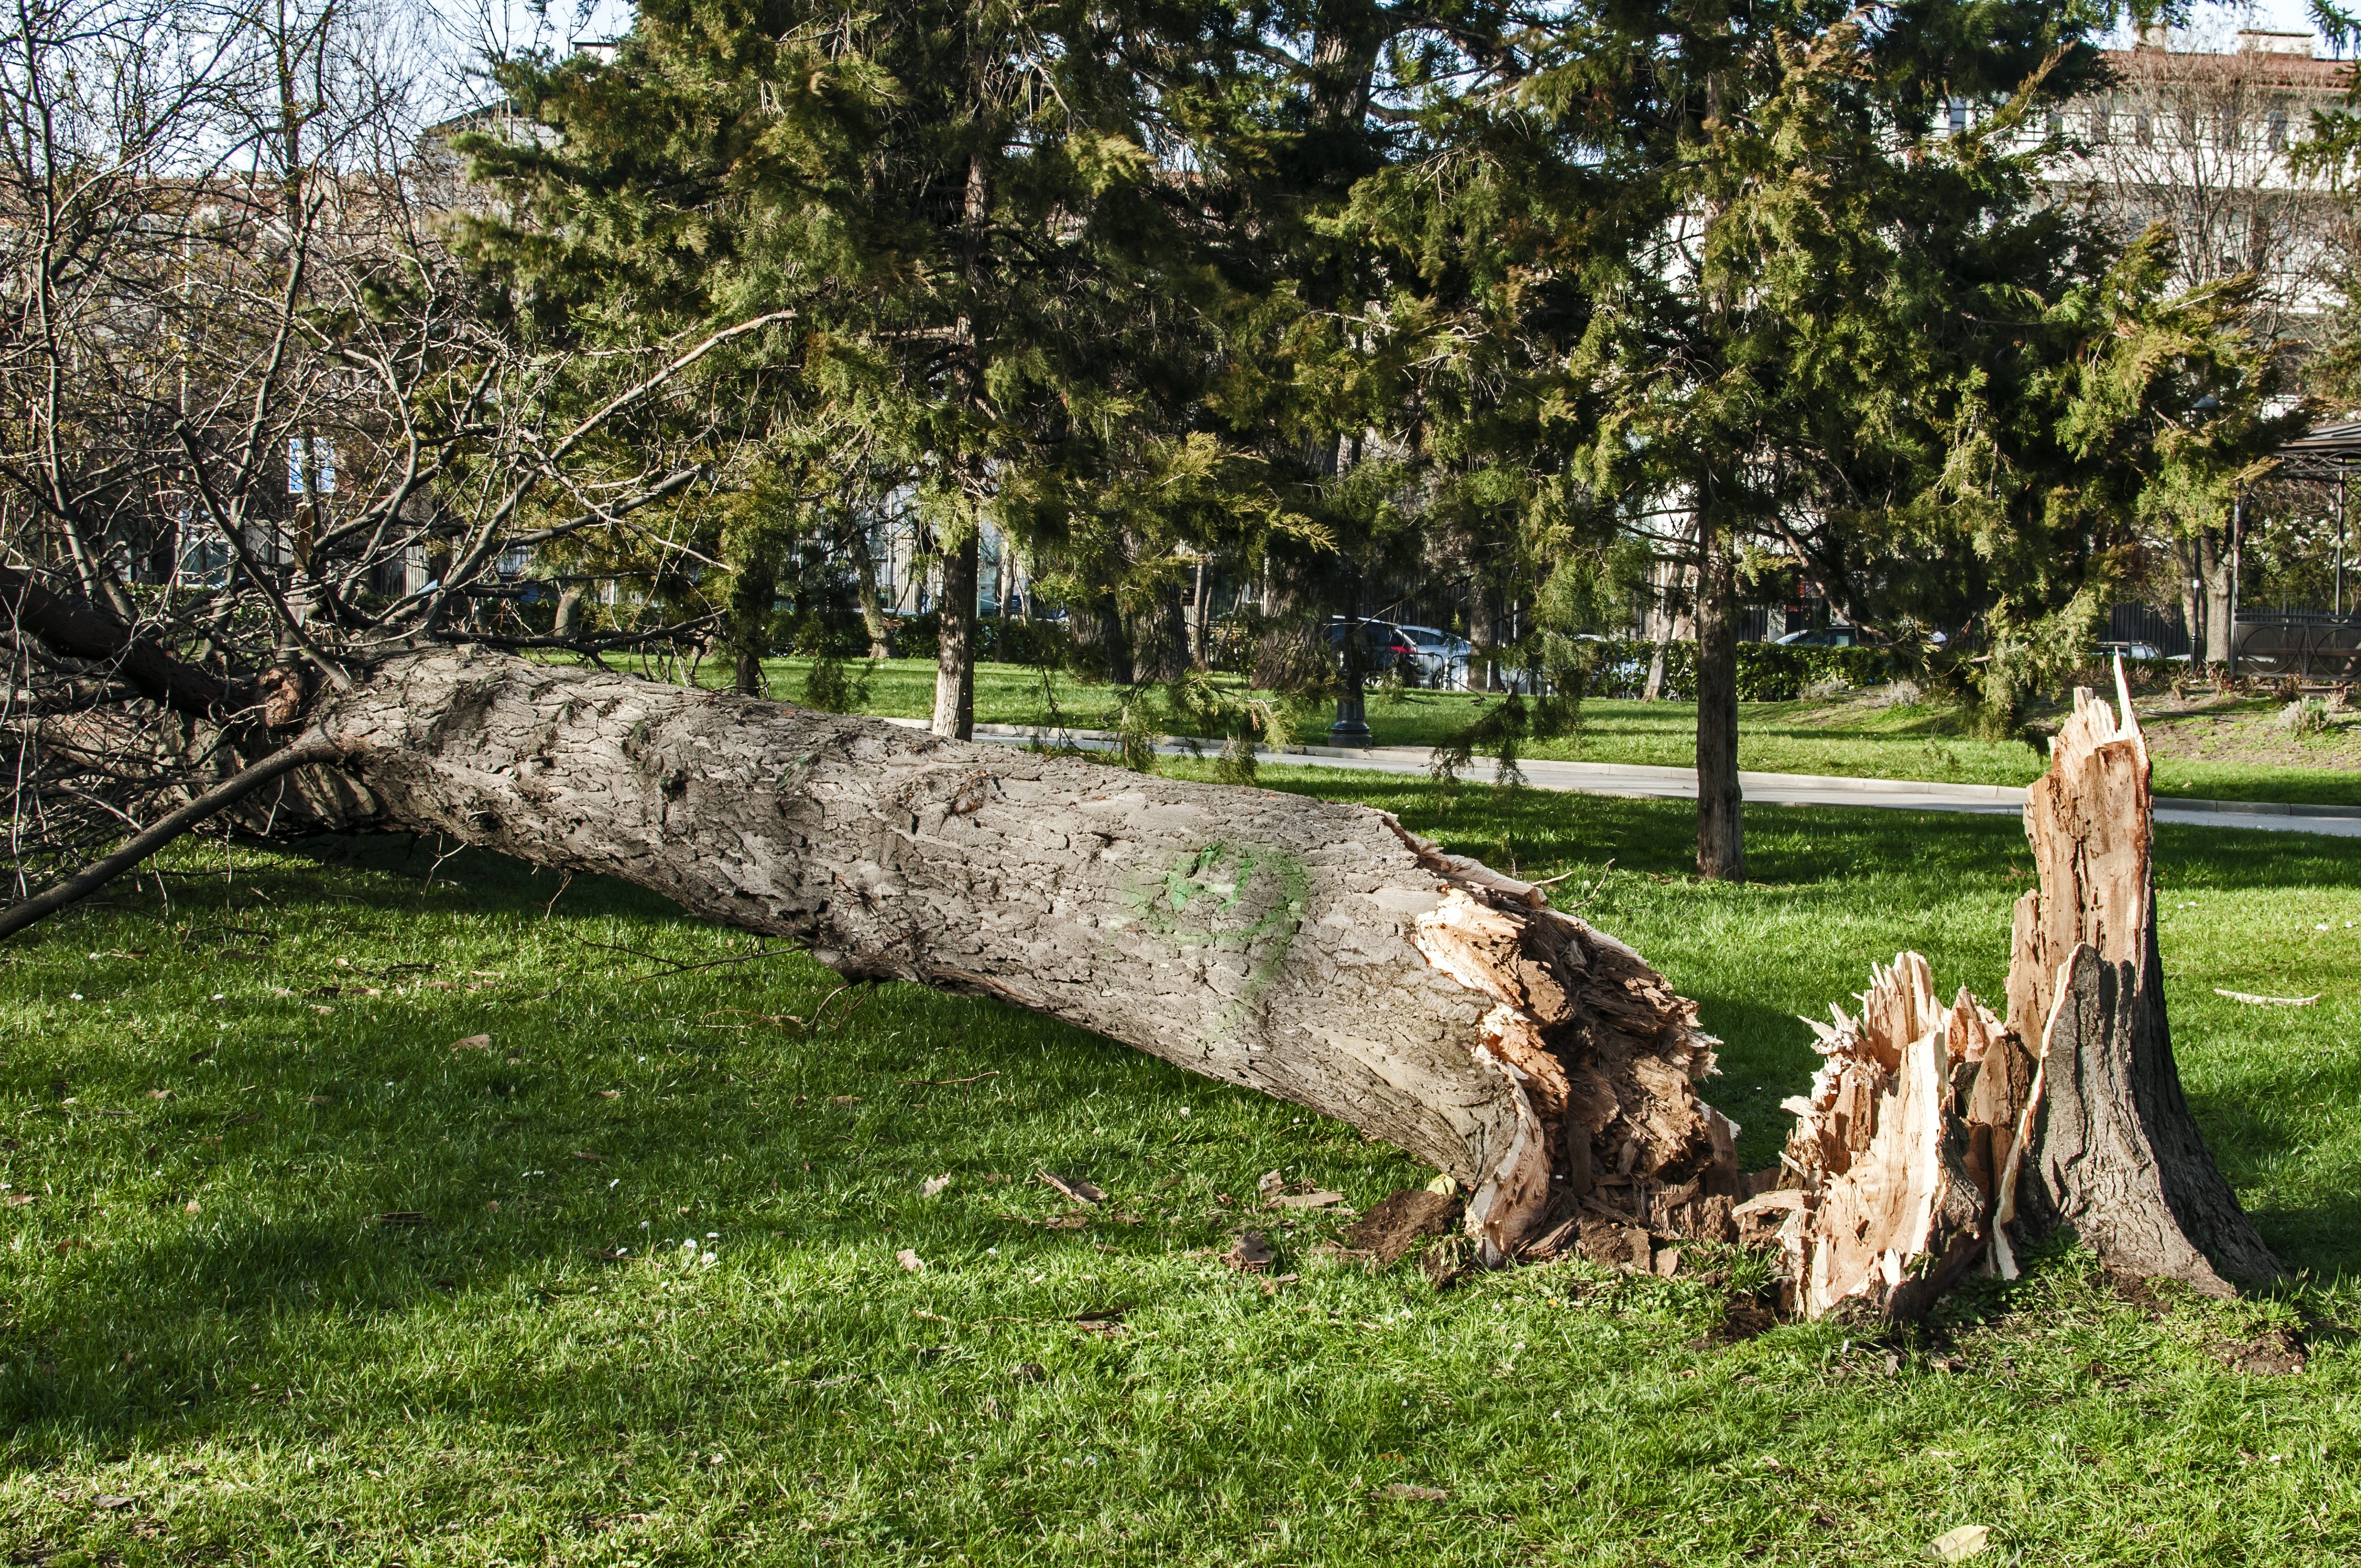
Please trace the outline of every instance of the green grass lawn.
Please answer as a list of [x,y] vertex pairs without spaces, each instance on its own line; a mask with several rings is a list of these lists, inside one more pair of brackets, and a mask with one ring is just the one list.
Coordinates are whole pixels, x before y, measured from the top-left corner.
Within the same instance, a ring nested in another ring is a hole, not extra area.
[[[2057,1252],[2015,1286],[1971,1288],[1924,1333],[1890,1342],[1801,1323],[1729,1343],[1715,1330],[1747,1266],[1710,1256],[1682,1278],[1616,1278],[1576,1262],[1499,1273],[1439,1296],[1410,1267],[1378,1276],[1323,1257],[1335,1221],[1250,1211],[1261,1171],[1336,1186],[1357,1209],[1431,1173],[1345,1127],[1000,1005],[896,986],[847,993],[827,972],[615,884],[558,879],[401,840],[322,842],[301,854],[191,850],[166,913],[129,888],[1,948],[0,1561],[30,1563],[1849,1563],[1916,1561],[1951,1526],[1989,1525],[1998,1563],[2324,1563],[2361,1552],[2361,859],[2337,840],[2168,828],[2158,835],[2175,1045],[2195,1113],[2266,1237],[2303,1277],[2250,1302],[2131,1301]],[[1710,1096],[1742,1122],[1748,1160],[1764,1161],[1815,1059],[1794,1016],[1862,988],[1869,960],[1918,947],[1943,981],[1997,994],[2026,855],[2013,819],[1784,808],[1750,811],[1752,885],[1711,888],[1687,879],[1688,807],[1268,769],[1269,785],[1374,802],[1455,849],[1543,876],[1664,968],[1729,1043]],[[1212,1255],[1247,1223],[1273,1233],[1285,1282],[1232,1275]],[[2235,1370],[2226,1358],[2282,1331],[2307,1341],[2309,1366],[2290,1376]],[[1089,1177],[1111,1200],[1073,1229],[1037,1169]],[[2326,996],[2310,1009],[2241,1008],[2213,989]]]
[[[1956,711],[1932,704],[1888,704],[1859,698],[1741,705],[1741,766],[1759,772],[2023,785],[2039,774],[2044,758],[2022,741],[1986,741],[1964,734]],[[2255,699],[2184,705],[2158,699],[2142,704],[2156,760],[2156,787],[2166,795],[2361,806],[2361,725],[2347,724],[2329,735],[2297,740],[2281,733],[2272,722],[2280,704]],[[1692,704],[1597,700],[1585,705],[1582,732],[1530,748],[1532,757],[1673,766],[1694,765],[1695,709]],[[977,674],[976,716],[978,722],[1030,725],[1049,722],[1052,697],[1065,724],[1077,728],[1111,727],[1120,690],[1060,676],[1046,692],[1040,673],[1023,666],[985,663]],[[1379,745],[1433,746],[1468,723],[1484,699],[1467,695],[1415,691],[1371,696],[1367,720]],[[934,665],[927,660],[884,661],[870,674],[866,712],[922,718],[932,712]],[[774,696],[799,701],[809,660],[769,661]],[[1323,718],[1297,738],[1316,744],[1325,740]]]

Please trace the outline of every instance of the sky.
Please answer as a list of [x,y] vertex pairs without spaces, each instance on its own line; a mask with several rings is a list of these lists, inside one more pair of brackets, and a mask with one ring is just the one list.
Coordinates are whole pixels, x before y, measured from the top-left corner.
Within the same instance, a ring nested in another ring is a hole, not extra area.
[[[537,6],[533,0],[434,0],[446,19],[469,37],[482,37],[488,31],[521,42],[534,37],[583,39],[611,38],[629,27],[631,0],[544,0]],[[2295,32],[2314,32],[2306,0],[2254,0],[2249,4],[2199,4],[2196,23],[2201,33],[2225,33],[2241,27]]]
[[[517,49],[542,39],[563,52],[570,41],[610,38],[629,28],[632,0],[429,0],[443,17],[455,44],[491,38]],[[2306,0],[2249,0],[2217,3],[2198,0],[2191,33],[2213,47],[2227,47],[2228,34],[2240,27],[2315,34],[2314,52],[2326,53],[2312,25]],[[455,96],[476,97],[481,90],[455,85]],[[2120,45],[2130,42],[2129,27],[2111,42]]]

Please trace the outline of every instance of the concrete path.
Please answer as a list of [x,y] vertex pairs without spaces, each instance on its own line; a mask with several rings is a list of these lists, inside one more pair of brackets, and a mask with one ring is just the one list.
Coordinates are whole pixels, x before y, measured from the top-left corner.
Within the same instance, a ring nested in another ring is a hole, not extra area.
[[[1861,806],[2014,816],[2021,812],[2026,794],[2022,787],[1741,772],[1741,787],[1748,804]],[[2361,808],[2158,797],[2155,818],[2165,823],[2361,838]],[[1520,763],[1526,783],[1535,788],[1629,797],[1694,798],[1697,790],[1693,768],[1534,760]],[[1405,775],[1427,776],[1433,754],[1424,748],[1384,747],[1357,750],[1310,746],[1257,750],[1262,762]],[[975,734],[978,742],[1009,744],[1070,744],[1087,750],[1114,750],[1118,740],[1112,732],[978,724]],[[1156,749],[1164,755],[1216,755],[1219,744],[1167,737]],[[1463,776],[1478,783],[1493,782],[1494,764],[1480,758]],[[895,723],[924,729],[924,720],[894,719]]]

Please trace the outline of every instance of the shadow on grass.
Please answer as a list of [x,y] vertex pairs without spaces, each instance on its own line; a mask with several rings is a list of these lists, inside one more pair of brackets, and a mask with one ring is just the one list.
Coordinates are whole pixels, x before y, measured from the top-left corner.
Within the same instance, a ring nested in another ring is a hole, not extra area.
[[[1218,1245],[1238,1218],[1213,1202],[1272,1167],[1316,1170],[1364,1204],[1424,1173],[1355,1133],[1005,1005],[881,986],[839,1028],[811,1034],[781,1019],[816,1017],[836,978],[793,953],[674,975],[619,947],[692,963],[752,951],[641,890],[595,879],[559,880],[476,852],[445,861],[427,887],[433,843],[336,839],[238,872],[228,893],[181,883],[171,922],[268,931],[248,957],[136,912],[85,914],[49,927],[0,981],[20,998],[81,990],[120,1004],[115,1024],[72,1023],[11,1053],[0,1083],[22,1105],[11,1179],[50,1183],[61,1196],[18,1213],[25,1255],[5,1306],[17,1350],[0,1358],[0,1420],[110,1442],[159,1425],[237,1425],[257,1387],[284,1391],[323,1351],[367,1356],[375,1333],[492,1299],[533,1300],[610,1276],[612,1254],[690,1240],[795,1255],[981,1254],[1154,1254]],[[1560,894],[1591,887],[1591,917],[1656,960],[1729,1044],[1708,1096],[1744,1124],[1750,1165],[1776,1157],[1783,1095],[1801,1090],[1816,1059],[1796,1014],[1847,998],[1901,946],[1927,950],[1941,980],[1997,997],[2022,833],[2010,819],[1806,807],[1750,812],[1754,884],[1717,888],[1688,875],[1694,821],[1686,804],[1581,797],[1323,776],[1268,782],[1382,806],[1462,853],[1508,846],[1527,875],[1577,870]],[[2341,1270],[2361,1265],[2361,1194],[2312,1149],[2306,1115],[2361,1121],[2361,1083],[2307,1078],[2301,1055],[2247,1053],[2234,1077],[2192,1072],[2189,1097],[2233,1183],[2255,1192],[2263,1232],[2292,1266]],[[2350,892],[2361,868],[2334,840],[2170,828],[2158,836],[2167,890]],[[1038,1168],[1083,1172],[1119,1197],[1083,1231],[1044,1228],[1064,1207],[1031,1178]],[[919,1180],[950,1173],[965,1204],[924,1203]],[[158,957],[143,969],[82,955],[145,947]],[[2205,1013],[2176,1003],[2176,1023],[2196,1041]],[[451,1048],[478,1032],[494,1036],[492,1051]],[[2205,974],[2213,951],[2169,955]],[[502,973],[491,990],[467,992],[478,970]]]
[[[0,1353],[0,1421],[57,1441],[116,1440],[162,1422],[180,1430],[249,1421],[248,1403],[286,1394],[324,1354],[368,1359],[379,1339],[453,1313],[483,1354],[484,1315],[533,1314],[544,1295],[581,1291],[681,1238],[791,1269],[796,1257],[860,1258],[886,1268],[903,1245],[934,1257],[1144,1255],[1224,1245],[1236,1221],[1214,1192],[1251,1193],[1261,1169],[1316,1168],[1363,1204],[1429,1173],[1354,1132],[1006,1005],[891,984],[855,993],[800,953],[670,975],[618,947],[686,964],[729,956],[735,934],[693,920],[640,889],[578,877],[544,917],[558,879],[480,854],[448,860],[425,892],[433,844],[326,841],[240,873],[233,909],[178,898],[177,924],[227,923],[270,935],[259,963],[186,951],[151,914],[88,915],[56,923],[0,982],[61,994],[66,981],[146,1021],[136,1033],[77,1032],[13,1058],[0,1080],[45,1134],[12,1158],[18,1186],[35,1169],[62,1196],[19,1212],[27,1255],[5,1307],[18,1354]],[[1069,1206],[1033,1174],[1042,1168],[1088,1176],[1117,1197],[1077,1229],[1049,1227]],[[95,979],[84,955],[115,948],[169,957]],[[924,1201],[920,1182],[953,1175],[958,1200]],[[471,995],[469,976],[497,970],[505,981]],[[452,1047],[489,1032],[490,1049]]]

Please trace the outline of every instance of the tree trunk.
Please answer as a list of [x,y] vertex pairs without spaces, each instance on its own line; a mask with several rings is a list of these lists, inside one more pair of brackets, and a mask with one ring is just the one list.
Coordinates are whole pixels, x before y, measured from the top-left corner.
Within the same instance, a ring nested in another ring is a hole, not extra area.
[[2232,548],[2227,529],[2200,529],[2195,535],[2199,578],[2202,581],[2204,637],[2203,663],[2226,671],[2233,659],[2234,618]]
[[580,586],[569,584],[562,589],[555,610],[554,635],[562,638],[572,638],[579,635],[582,631],[584,594]]
[[466,649],[401,659],[323,707],[319,728],[350,760],[312,792],[359,791],[358,815],[382,827],[436,831],[540,865],[616,875],[655,890],[707,918],[800,943],[850,979],[906,981],[1005,1002],[1072,1022],[1195,1071],[1330,1113],[1436,1165],[1471,1190],[1466,1226],[1495,1260],[1544,1236],[1580,1208],[1728,1232],[1734,1128],[1697,1100],[1691,1082],[1714,1068],[1694,1010],[1624,945],[1548,906],[1541,892],[1425,846],[1382,812],[1264,792],[1157,779],[1016,750],[971,747],[888,725]]
[[1188,635],[1188,616],[1178,576],[1159,576],[1148,598],[1140,604],[1125,638],[1131,652],[1130,683],[1170,683],[1180,679],[1191,666]]
[[943,557],[943,588],[939,608],[937,683],[931,729],[934,735],[960,740],[972,740],[973,730],[974,645],[976,626],[979,561],[978,531],[972,526],[958,544]]
[[2115,1273],[2169,1277],[2216,1295],[2228,1293],[2231,1281],[2268,1281],[2280,1272],[2221,1175],[2189,1113],[2171,1051],[2155,918],[2149,760],[2126,693],[2119,711],[2079,689],[2074,711],[2053,743],[2052,767],[2029,791],[2025,817],[2040,883],[2016,905],[2008,999],[2009,1027],[2018,1040],[2043,1040],[2045,1082],[2026,1168],[2027,1217],[2039,1228],[2062,1227],[2085,1241]]
[[1697,862],[1699,873],[1709,880],[1739,882],[1745,877],[1738,751],[1738,707],[1736,662],[1737,626],[1735,543],[1726,527],[1700,513],[1698,521],[1700,565],[1696,603],[1697,639],[1696,661],[1697,812]]
[[1499,689],[1495,674],[1494,652],[1499,634],[1496,593],[1479,574],[1471,580],[1468,612],[1469,620],[1469,641],[1473,646],[1470,660],[1468,681],[1471,691],[1490,692]]
[[1066,600],[1076,661],[1082,671],[1093,677],[1125,683],[1130,678],[1131,655],[1123,622],[1115,606],[1112,593],[1101,588]]
[[2194,541],[2184,535],[2176,537],[2171,543],[2171,554],[2178,577],[2177,588],[2190,654],[2193,663],[2202,663],[2203,652],[2202,599],[2196,584],[2198,580],[2196,547]]
[[881,661],[892,657],[891,623],[881,604],[874,560],[865,529],[855,527],[850,532],[851,550],[856,571],[856,600],[869,643],[869,658]]
[[741,696],[763,696],[768,695],[762,662],[768,650],[768,636],[776,594],[776,564],[768,549],[757,548],[739,568],[730,595],[729,640],[734,658],[733,688]]
[[2052,767],[2030,790],[2025,817],[2040,882],[2015,907],[2005,1025],[1963,991],[1947,1014],[1938,1012],[1925,959],[1907,953],[1875,976],[1858,1024],[1837,1011],[1833,1027],[1816,1025],[1827,1058],[1809,1095],[1786,1102],[1799,1118],[1783,1161],[1788,1190],[1751,1199],[1735,1212],[1742,1233],[1779,1243],[1791,1306],[1817,1318],[1859,1304],[1894,1317],[1916,1316],[1979,1258],[2004,1277],[2016,1274],[2011,1229],[2068,1232],[2117,1276],[2173,1278],[2211,1295],[2232,1294],[2233,1281],[2267,1282],[2280,1271],[2209,1154],[2180,1089],[2167,1027],[2154,906],[2148,756],[2119,676],[2120,714],[2084,690],[2053,746]]
[[1212,669],[1209,643],[1209,602],[1211,587],[1207,558],[1201,554],[1196,560],[1188,623],[1188,649],[1191,665],[1202,674]]
[[1641,700],[1653,703],[1663,699],[1670,644],[1681,639],[1685,624],[1694,630],[1688,610],[1683,604],[1687,569],[1676,561],[1672,565],[1664,601],[1656,611],[1657,627]]

